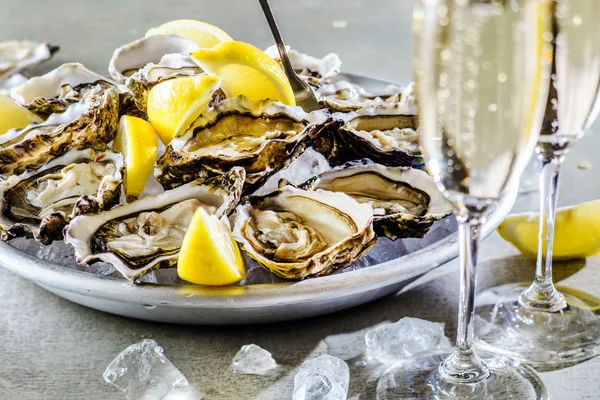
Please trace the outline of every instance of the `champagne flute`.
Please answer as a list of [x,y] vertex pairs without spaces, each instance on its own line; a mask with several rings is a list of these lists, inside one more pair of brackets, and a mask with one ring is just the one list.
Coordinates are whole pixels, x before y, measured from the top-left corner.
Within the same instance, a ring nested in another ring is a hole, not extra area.
[[600,0],[553,0],[550,5],[552,12],[552,28],[549,32],[552,46],[549,56],[552,61],[551,77],[544,119],[536,150],[541,166],[539,181],[540,189],[540,229],[535,280],[525,291],[523,285],[508,285],[492,289],[483,298],[496,299],[480,306],[477,314],[489,322],[485,325],[485,334],[481,335],[482,347],[516,357],[539,369],[555,369],[580,362],[600,353],[600,319],[585,300],[591,296],[567,290],[564,294],[555,288],[552,279],[552,249],[560,167],[569,149],[592,124],[600,108],[600,24],[595,20],[600,10]]
[[539,1],[495,0],[422,0],[422,9],[416,8],[414,15],[415,48],[417,55],[414,59],[419,95],[421,145],[428,168],[445,197],[453,203],[459,224],[460,252],[460,287],[457,347],[451,354],[433,352],[401,361],[384,373],[378,382],[377,395],[379,400],[400,399],[545,399],[547,395],[540,379],[531,368],[517,364],[508,359],[477,353],[473,346],[474,321],[475,273],[480,227],[495,204],[518,180],[533,152],[537,139],[546,101],[544,89],[549,78],[549,64],[543,60],[543,32],[549,25],[549,8]]

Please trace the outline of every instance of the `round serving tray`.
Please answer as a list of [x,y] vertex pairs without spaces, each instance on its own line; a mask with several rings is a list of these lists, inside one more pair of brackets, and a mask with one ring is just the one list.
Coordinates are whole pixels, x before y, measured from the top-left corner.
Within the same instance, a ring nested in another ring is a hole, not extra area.
[[[440,266],[458,255],[458,239],[454,217],[435,223],[424,239],[406,239],[386,243],[387,249],[400,248],[400,257],[374,265],[348,269],[332,275],[295,282],[267,283],[220,287],[206,287],[189,284],[166,284],[145,283],[133,284],[121,278],[99,274],[94,270],[74,266],[72,250],[61,243],[51,245],[45,248],[32,241],[20,239],[9,243],[0,242],[0,265],[33,282],[56,295],[88,307],[119,315],[162,322],[196,324],[243,324],[289,320],[329,313],[362,304],[395,292],[416,278]],[[489,235],[509,213],[516,197],[516,188],[495,207],[482,231],[483,238]],[[376,91],[390,84],[390,82],[344,73],[341,78],[353,81],[369,90]]]

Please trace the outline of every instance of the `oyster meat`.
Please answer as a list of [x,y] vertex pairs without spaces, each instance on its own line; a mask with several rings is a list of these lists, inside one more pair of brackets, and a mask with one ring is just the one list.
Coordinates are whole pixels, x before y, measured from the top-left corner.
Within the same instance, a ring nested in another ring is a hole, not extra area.
[[360,204],[345,193],[336,193],[322,190],[308,191],[290,186],[286,186],[266,196],[251,196],[245,204],[238,206],[234,219],[233,235],[251,258],[278,276],[289,279],[297,279],[328,274],[334,270],[348,266],[367,253],[376,242],[376,237],[372,227],[373,211],[369,204]]
[[72,220],[65,230],[65,241],[73,246],[78,262],[88,264],[98,261],[110,262],[126,278],[133,281],[154,269],[176,265],[183,238],[194,213],[198,207],[203,207],[211,214],[222,217],[230,213],[238,203],[241,195],[245,173],[243,169],[238,167],[224,175],[206,180],[197,180],[155,196],[150,196],[96,214],[78,216]]
[[66,63],[41,76],[32,78],[11,90],[10,94],[13,99],[41,117],[45,118],[54,113],[64,113],[71,104],[81,101],[89,93],[94,94],[108,88],[117,86],[115,82],[91,71],[79,63]]
[[159,160],[155,174],[158,181],[165,187],[174,187],[197,178],[222,174],[235,166],[243,166],[247,174],[247,190],[257,187],[271,175],[285,167],[306,149],[312,140],[339,122],[329,119],[323,111],[317,111],[307,115],[300,107],[290,107],[276,101],[254,102],[241,96],[224,100],[205,113],[183,134],[173,140]]
[[113,138],[118,125],[119,109],[119,92],[113,87],[91,93],[81,101],[71,104],[63,114],[53,114],[44,122],[30,125],[25,128],[12,130],[0,136],[0,177],[6,177],[16,174],[21,174],[27,170],[40,168],[49,161],[54,158],[62,155],[73,149],[82,149],[110,142]]
[[56,239],[62,239],[62,230],[71,218],[82,213],[110,208],[119,202],[121,190],[123,159],[120,154],[105,150],[84,149],[86,150],[72,150],[60,157],[54,159],[37,170],[30,170],[18,175],[10,176],[7,180],[0,183],[0,236],[4,240],[20,236],[33,237],[46,245]]
[[59,46],[53,46],[46,42],[42,43],[31,41],[8,40],[0,43],[0,80],[4,80],[17,73],[48,60],[59,50]]
[[109,64],[109,74],[119,83],[124,84],[129,77],[150,63],[160,63],[164,56],[168,54],[178,54],[187,56],[194,51],[200,48],[195,42],[191,40],[178,35],[153,35],[134,41],[115,50]]
[[373,224],[376,233],[381,236],[386,236],[391,239],[411,237],[423,237],[427,232],[434,222],[444,218],[452,213],[451,206],[437,188],[432,178],[424,171],[408,167],[389,167],[362,160],[323,173],[300,186],[307,189],[320,189],[347,194],[360,203],[370,205],[373,210]]
[[[305,54],[301,53],[286,46],[286,50],[292,66],[297,74],[310,85],[317,88],[329,81],[341,71],[341,61],[338,55],[334,53],[328,54],[321,59]],[[265,53],[278,62],[281,62],[280,56],[277,47],[274,45],[265,50]]]

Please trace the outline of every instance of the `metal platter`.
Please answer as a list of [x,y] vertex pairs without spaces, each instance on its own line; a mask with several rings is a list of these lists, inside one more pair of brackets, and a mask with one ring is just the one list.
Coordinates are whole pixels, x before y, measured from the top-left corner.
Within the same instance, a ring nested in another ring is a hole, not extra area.
[[[0,242],[0,265],[33,282],[56,295],[85,306],[111,313],[136,318],[173,323],[200,324],[245,324],[289,320],[329,313],[362,304],[395,292],[411,281],[456,257],[459,251],[456,221],[452,216],[435,224],[423,239],[381,240],[371,252],[375,255],[370,263],[361,262],[333,275],[296,282],[256,283],[266,281],[260,278],[238,286],[206,287],[179,282],[167,284],[143,282],[136,285],[116,276],[104,275],[101,271],[76,265],[72,250],[61,242],[45,247],[32,240],[20,239],[6,243]],[[509,213],[516,197],[516,188],[495,207],[482,231],[483,238],[489,235]],[[376,91],[391,83],[358,75],[343,74],[343,79],[354,81],[368,90]]]

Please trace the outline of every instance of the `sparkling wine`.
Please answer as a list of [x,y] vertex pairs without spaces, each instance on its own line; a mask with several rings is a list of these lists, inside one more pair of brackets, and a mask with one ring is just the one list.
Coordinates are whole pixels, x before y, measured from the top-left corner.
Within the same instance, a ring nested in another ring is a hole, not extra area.
[[552,70],[547,105],[539,141],[542,150],[549,150],[565,148],[584,133],[594,121],[600,108],[600,24],[597,19],[598,0],[559,0],[553,2],[554,14],[552,21],[552,28],[549,32],[552,48]]
[[457,1],[453,7],[439,7],[435,20],[423,20],[421,24],[435,34],[422,38],[424,46],[434,46],[436,50],[423,54],[432,54],[437,60],[422,60],[424,65],[432,67],[432,71],[421,70],[417,75],[420,82],[421,122],[422,142],[429,169],[451,201],[470,208],[480,208],[482,204],[498,198],[511,180],[520,175],[526,164],[537,141],[547,96],[550,67],[547,53],[552,50],[546,33],[550,28],[549,1],[512,1],[481,2]]

